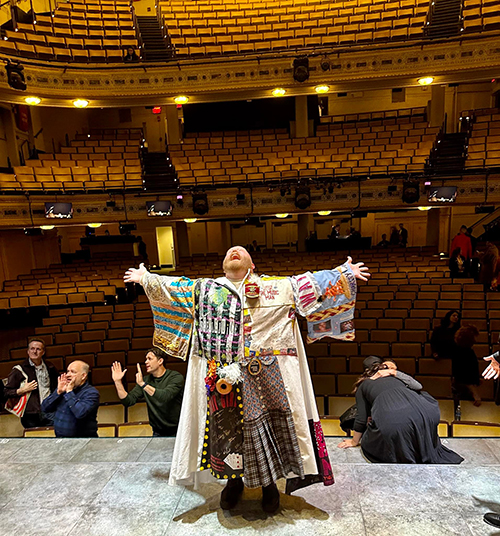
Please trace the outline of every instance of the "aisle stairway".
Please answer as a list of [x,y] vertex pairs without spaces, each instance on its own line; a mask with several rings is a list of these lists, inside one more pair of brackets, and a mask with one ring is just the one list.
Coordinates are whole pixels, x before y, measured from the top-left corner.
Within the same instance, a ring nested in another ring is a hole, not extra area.
[[462,10],[462,0],[435,0],[430,4],[429,13],[427,19],[427,24],[424,30],[427,37],[434,38],[443,38],[455,36],[460,34],[462,26],[461,16]]
[[167,153],[162,152],[158,153],[152,153],[143,154],[144,174],[144,186],[147,191],[154,191],[171,190],[177,188],[177,176],[175,170]]
[[143,44],[143,60],[149,62],[158,62],[169,61],[172,56],[172,54],[168,47],[164,38],[157,19],[155,16],[138,16],[137,20]]
[[426,172],[433,174],[461,174],[464,170],[466,155],[467,134],[464,132],[459,133],[447,133],[439,135],[430,154],[428,162],[426,166]]

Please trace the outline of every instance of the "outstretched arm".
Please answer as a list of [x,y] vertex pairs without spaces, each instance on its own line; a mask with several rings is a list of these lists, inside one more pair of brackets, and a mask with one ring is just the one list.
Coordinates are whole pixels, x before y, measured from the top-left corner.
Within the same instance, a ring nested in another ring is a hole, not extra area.
[[124,279],[124,283],[134,283],[141,284],[142,277],[147,271],[143,262],[139,265],[139,269],[130,268],[125,272]]

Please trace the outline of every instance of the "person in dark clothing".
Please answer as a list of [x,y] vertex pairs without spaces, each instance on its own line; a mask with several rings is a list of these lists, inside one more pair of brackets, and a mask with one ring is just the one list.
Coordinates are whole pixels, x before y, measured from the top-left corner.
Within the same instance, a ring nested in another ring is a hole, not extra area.
[[54,412],[54,428],[56,437],[98,437],[97,414],[100,396],[98,391],[88,383],[89,365],[82,361],[77,360],[68,365],[67,373],[59,376],[57,388],[42,404],[42,410],[46,412]]
[[31,338],[28,343],[28,358],[22,363],[13,368],[5,385],[4,393],[5,399],[14,399],[14,404],[25,394],[30,393],[21,422],[24,428],[32,428],[44,426],[49,426],[53,424],[52,415],[47,415],[42,412],[41,403],[57,387],[58,377],[58,371],[52,363],[43,359],[45,352],[45,344],[43,340],[35,338]]
[[456,332],[455,337],[456,348],[452,357],[452,390],[456,414],[461,399],[473,399],[475,406],[481,406],[481,398],[478,390],[480,382],[479,364],[473,346],[479,333],[475,326],[471,325],[462,327]]
[[391,246],[397,246],[399,243],[399,234],[395,226],[394,226],[392,227],[391,228],[390,238],[389,241]]
[[147,247],[141,236],[137,236],[138,244],[138,252],[140,256],[141,256],[143,260],[148,260]]
[[131,62],[135,62],[139,61],[139,57],[135,51],[136,50],[132,47],[128,47],[123,57],[123,61],[128,63]]
[[253,240],[251,245],[250,246],[249,251],[252,252],[260,252],[261,250],[260,246],[258,245],[257,240]]
[[466,234],[469,238],[471,242],[472,252],[473,256],[476,250],[478,240],[477,238],[473,236],[473,227],[468,227],[467,230]]
[[422,387],[416,380],[393,369],[388,368],[386,364],[376,363],[361,375],[355,385],[356,393],[356,404],[358,413],[355,421],[353,438],[345,440],[339,444],[339,448],[348,448],[360,445],[366,458],[373,463],[438,464],[457,464],[463,461],[462,457],[442,445],[437,432],[440,416],[439,404],[429,394],[421,391]]
[[452,278],[466,277],[468,276],[466,259],[460,254],[461,250],[457,247],[452,253],[449,262],[450,274]]
[[4,408],[4,386],[3,381],[0,381],[0,410],[1,412]]
[[407,246],[408,242],[408,232],[407,230],[401,222],[399,225],[400,230],[399,231],[399,245],[405,247]]
[[386,233],[382,234],[382,239],[377,245],[377,247],[385,248],[389,247],[390,243],[387,239],[387,235],[385,234]]
[[337,224],[333,226],[332,227],[330,237],[331,240],[336,239],[340,237],[340,226],[341,225]]
[[142,400],[146,401],[149,420],[154,436],[170,437],[176,435],[179,420],[184,388],[184,377],[178,372],[164,368],[165,354],[157,348],[151,348],[146,355],[146,369],[147,375],[143,377],[140,365],[137,364],[136,384],[129,394],[125,391],[122,381],[127,371],[122,369],[120,362],[114,362],[111,369],[114,383],[119,397],[124,406],[129,407]]
[[461,314],[456,310],[450,310],[443,318],[440,325],[433,331],[430,342],[431,345],[432,355],[435,359],[452,358],[456,350],[455,335],[460,327]]
[[497,290],[498,284],[498,278],[500,270],[499,253],[498,248],[491,242],[486,242],[486,248],[480,260],[480,267],[479,280],[483,285],[484,291],[486,292],[490,290]]

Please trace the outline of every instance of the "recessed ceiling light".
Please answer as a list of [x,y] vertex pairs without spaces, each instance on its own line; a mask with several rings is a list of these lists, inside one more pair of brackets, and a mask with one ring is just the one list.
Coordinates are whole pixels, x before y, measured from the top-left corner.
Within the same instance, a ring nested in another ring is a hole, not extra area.
[[418,83],[423,86],[432,84],[432,83],[434,80],[434,78],[429,76],[430,77],[423,77],[418,79]]
[[39,104],[40,104],[41,100],[40,98],[35,96],[30,96],[32,97],[27,97],[25,98],[25,102],[29,105],[35,106]]
[[286,90],[282,88],[277,88],[272,91],[272,95],[276,97],[280,97],[285,95],[286,94]]
[[88,101],[84,99],[76,99],[73,101],[73,105],[78,108],[85,108],[89,105],[89,101]]

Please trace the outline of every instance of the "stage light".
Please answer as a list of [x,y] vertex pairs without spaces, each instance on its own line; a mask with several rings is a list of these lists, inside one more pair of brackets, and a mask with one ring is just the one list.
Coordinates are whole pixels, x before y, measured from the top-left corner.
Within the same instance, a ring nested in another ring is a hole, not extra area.
[[280,97],[285,95],[286,94],[286,90],[282,88],[277,88],[272,91],[272,95],[276,97]]
[[197,220],[197,218],[185,218],[184,221],[186,223],[195,223]]
[[403,183],[402,201],[406,203],[411,204],[418,202],[420,195],[420,184],[418,180],[408,180]]
[[7,74],[7,81],[10,87],[17,90],[25,91],[27,88],[26,81],[25,83],[24,68],[19,61],[14,63],[7,59],[7,63],[5,67]]
[[297,82],[302,83],[306,81],[309,77],[309,60],[306,56],[302,56],[304,57],[295,58],[293,62],[293,77]]
[[318,211],[318,213],[317,214],[321,216],[326,216],[330,215],[332,211],[328,210],[324,210],[326,211]]
[[91,228],[98,228],[102,226],[102,223],[88,223],[87,226]]
[[41,100],[39,97],[33,96],[31,97],[26,97],[25,100],[26,104],[33,106],[40,104]]
[[297,186],[296,190],[295,199],[295,206],[300,209],[303,210],[307,208],[311,205],[311,197],[310,188],[307,186]]
[[202,192],[200,193],[193,193],[192,200],[193,198],[193,212],[198,215],[202,215],[206,214],[209,210],[207,194]]
[[432,84],[432,83],[434,80],[434,78],[429,76],[430,77],[423,77],[418,79],[418,83],[423,86]]
[[81,108],[79,109],[85,108],[89,105],[89,101],[88,101],[84,99],[75,99],[74,101],[73,99],[73,105],[77,108]]
[[188,104],[189,98],[186,96],[178,96],[174,98],[174,102],[178,105]]
[[41,231],[42,230],[46,230],[46,231],[54,229],[56,227],[53,225],[44,225],[40,226]]
[[319,94],[327,93],[330,89],[330,86],[326,85],[320,85],[315,87],[315,91]]
[[290,215],[287,213],[278,213],[274,215],[276,216],[274,217],[281,219],[287,218]]

